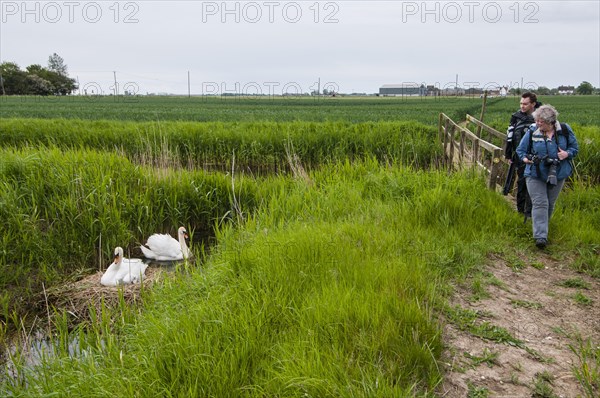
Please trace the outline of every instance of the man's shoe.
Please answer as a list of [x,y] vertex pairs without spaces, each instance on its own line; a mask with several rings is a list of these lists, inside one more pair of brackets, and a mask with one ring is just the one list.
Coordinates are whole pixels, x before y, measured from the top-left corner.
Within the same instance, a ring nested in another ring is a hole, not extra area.
[[547,239],[541,238],[540,239],[536,239],[536,241],[535,243],[538,248],[543,249],[547,246],[548,242]]

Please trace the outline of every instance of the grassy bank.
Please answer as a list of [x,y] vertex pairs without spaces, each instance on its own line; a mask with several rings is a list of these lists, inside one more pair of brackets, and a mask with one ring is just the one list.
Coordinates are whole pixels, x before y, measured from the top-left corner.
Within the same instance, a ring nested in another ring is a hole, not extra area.
[[[385,172],[375,163],[356,167],[346,164],[313,175],[314,185],[310,187],[299,181],[261,181],[272,186],[261,207],[241,229],[225,227],[218,231],[219,244],[208,262],[188,277],[171,280],[151,292],[143,315],[115,327],[91,328],[87,332],[99,335],[88,339],[87,354],[64,361],[53,361],[48,369],[55,377],[35,387],[28,381],[28,391],[53,392],[71,396],[65,387],[80,395],[152,396],[204,395],[224,396],[296,396],[305,392],[312,396],[368,395],[385,396],[431,390],[441,377],[435,363],[442,349],[434,308],[441,296],[439,281],[445,273],[463,272],[484,255],[482,244],[487,233],[468,233],[460,223],[452,223],[454,217],[483,215],[484,207],[466,206],[464,199],[446,191],[451,184],[453,192],[475,189],[487,209],[495,196],[466,177],[447,179],[443,173],[414,174],[400,170]],[[441,208],[439,194],[452,201],[451,207]],[[510,209],[500,206],[500,218],[511,217]],[[449,222],[452,230],[441,233],[439,222]],[[485,228],[492,234],[497,219]],[[123,384],[109,375],[119,374]],[[453,238],[467,234],[459,243]],[[7,387],[17,394],[20,387]]]
[[[483,181],[469,173],[448,175],[438,171],[416,172],[402,167],[382,168],[376,160],[352,164],[346,161],[309,173],[312,184],[280,176],[255,180],[261,190],[261,200],[243,225],[224,224],[216,231],[218,244],[209,259],[189,274],[166,280],[145,295],[144,311],[139,315],[126,306],[97,315],[96,322],[80,325],[78,354],[68,354],[63,337],[55,342],[65,350],[39,368],[18,368],[19,378],[2,383],[0,391],[16,395],[107,396],[283,396],[431,396],[442,375],[437,366],[442,344],[436,309],[440,309],[448,289],[448,278],[460,278],[482,263],[489,254],[529,246],[530,229],[500,196],[486,189]],[[598,270],[594,243],[600,238],[598,207],[575,212],[560,205],[552,222],[553,249],[557,253],[577,251],[590,273]],[[600,191],[576,188],[561,195],[561,202],[586,208],[600,199]],[[243,204],[250,193],[238,194]]]
[[[34,368],[19,356],[0,378],[0,396],[216,396],[247,397],[432,396],[443,375],[438,367],[443,345],[440,319],[452,281],[474,274],[490,255],[528,253],[532,248],[531,229],[500,195],[485,188],[484,180],[475,172],[450,173],[432,168],[439,153],[434,123],[386,121],[402,106],[429,118],[431,109],[405,99],[358,106],[354,120],[336,121],[352,109],[346,100],[324,110],[302,101],[286,110],[268,105],[252,110],[251,102],[198,110],[199,114],[226,112],[231,119],[201,123],[182,121],[198,116],[192,108],[165,107],[165,99],[147,102],[145,110],[102,103],[93,108],[54,105],[55,114],[68,119],[6,119],[22,113],[48,118],[51,107],[25,111],[22,104],[2,108],[0,166],[0,215],[4,221],[0,249],[0,345],[7,346],[9,330],[28,330],[33,315],[52,317],[51,353]],[[81,318],[45,302],[45,289],[72,281],[108,265],[113,246],[122,245],[130,256],[140,256],[137,246],[152,232],[173,232],[181,224],[194,234],[193,249],[201,260],[163,278],[149,290],[142,290],[140,301],[130,306],[116,290],[118,306],[109,306],[108,301],[90,302],[88,317]],[[597,244],[600,240],[599,127],[579,118],[576,130],[580,143],[577,178],[561,194],[551,225],[549,256],[568,260],[578,270],[600,278]],[[519,104],[508,99],[491,102],[490,120],[503,120]],[[463,102],[449,111],[459,114],[476,109],[480,102]],[[211,238],[210,256],[205,254],[200,238]],[[307,170],[296,169],[298,158]],[[93,120],[74,119],[78,113]]]

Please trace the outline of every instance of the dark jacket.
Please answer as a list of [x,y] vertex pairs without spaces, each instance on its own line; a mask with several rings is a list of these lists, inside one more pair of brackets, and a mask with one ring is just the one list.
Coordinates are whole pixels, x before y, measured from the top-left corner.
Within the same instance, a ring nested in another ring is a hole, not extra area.
[[[520,161],[517,157],[515,152],[526,130],[531,124],[535,122],[532,115],[524,113],[519,110],[512,114],[507,132],[507,139],[505,149],[505,158],[508,159],[519,162]],[[542,104],[542,103],[538,101],[535,105],[535,109],[539,108]]]

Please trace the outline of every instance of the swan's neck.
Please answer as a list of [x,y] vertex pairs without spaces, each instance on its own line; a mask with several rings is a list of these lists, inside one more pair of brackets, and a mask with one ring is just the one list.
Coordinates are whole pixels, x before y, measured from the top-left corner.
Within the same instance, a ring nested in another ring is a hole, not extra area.
[[120,266],[122,262],[123,258],[122,256],[118,256],[115,260],[115,263],[117,267],[121,267]]
[[179,236],[179,240],[182,252],[183,258],[186,259],[187,259],[189,255],[189,251],[185,238],[185,237],[183,234]]

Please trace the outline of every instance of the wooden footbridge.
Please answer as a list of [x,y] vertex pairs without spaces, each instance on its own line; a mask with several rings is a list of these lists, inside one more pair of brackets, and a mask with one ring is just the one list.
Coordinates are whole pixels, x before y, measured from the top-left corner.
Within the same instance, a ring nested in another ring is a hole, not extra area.
[[467,113],[465,122],[459,124],[443,113],[440,113],[438,127],[440,142],[443,143],[444,151],[443,164],[450,169],[468,167],[478,167],[487,174],[487,184],[490,189],[496,190],[503,187],[509,163],[504,158],[503,149],[506,138],[506,134],[498,131]]

